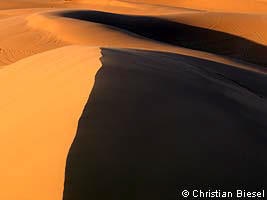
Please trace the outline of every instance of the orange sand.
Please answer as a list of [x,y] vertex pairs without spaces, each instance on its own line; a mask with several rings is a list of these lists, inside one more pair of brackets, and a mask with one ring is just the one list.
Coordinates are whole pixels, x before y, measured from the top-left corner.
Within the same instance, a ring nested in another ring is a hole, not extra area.
[[65,162],[68,151],[76,130],[78,121],[89,94],[94,82],[94,75],[101,65],[99,58],[101,56],[98,48],[72,46],[50,51],[27,58],[15,63],[0,71],[0,81],[2,96],[0,100],[1,119],[0,134],[1,157],[0,178],[1,176],[0,187],[2,188],[0,194],[0,199],[6,199],[11,200],[15,199],[26,200],[34,199],[47,200],[57,200],[62,198]]
[[133,0],[129,1],[103,0],[97,3],[87,0],[66,1],[60,0],[12,0],[0,2],[0,88],[1,93],[0,106],[0,135],[1,139],[0,146],[1,157],[0,178],[0,199],[11,200],[60,200],[62,196],[66,157],[76,131],[78,120],[92,88],[95,74],[101,66],[100,57],[100,47],[144,49],[171,52],[232,65],[232,66],[262,73],[267,73],[258,66],[211,53],[188,49],[152,40],[120,29],[97,23],[61,17],[60,12],[71,9],[92,9],[115,13],[139,15],[147,15],[195,26],[232,34],[249,40],[262,45],[267,45],[267,1],[247,0],[218,0],[214,1],[206,0],[179,0],[175,1],[167,0]]

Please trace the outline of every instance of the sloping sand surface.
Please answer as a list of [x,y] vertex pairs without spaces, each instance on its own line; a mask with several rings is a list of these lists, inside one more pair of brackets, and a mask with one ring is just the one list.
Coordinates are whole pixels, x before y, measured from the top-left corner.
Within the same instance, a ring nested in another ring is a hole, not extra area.
[[15,9],[33,8],[38,8],[57,7],[61,7],[65,5],[65,0],[9,0],[7,1],[1,1],[0,4],[0,10]]
[[265,121],[267,114],[266,90],[267,82],[266,76],[231,68],[224,65],[181,55],[143,51],[102,49],[102,68],[97,72],[95,84],[79,123],[76,137],[69,153],[66,172],[64,200],[97,199],[137,199],[141,200],[150,199],[177,199],[177,190],[184,188],[188,189],[205,188],[219,185],[221,190],[232,189],[236,187],[244,187],[254,189],[263,187],[267,185],[266,138],[266,131],[267,125]]
[[[185,187],[187,183],[205,184],[246,185],[252,188],[266,186],[266,131],[267,105],[266,100],[267,46],[267,2],[263,0],[213,0],[98,0],[11,0],[0,2],[0,89],[1,93],[0,106],[0,154],[1,158],[0,177],[0,200],[64,200],[149,199],[176,199],[177,185]],[[66,175],[64,197],[63,196],[64,172],[66,163]],[[68,151],[76,132],[77,136],[69,152]]]
[[[202,10],[217,11],[238,12],[257,12],[266,13],[267,11],[267,1],[265,0],[234,0],[236,1],[228,0],[212,0],[214,1],[206,0],[175,0],[171,1],[167,0],[125,0],[128,2],[141,2],[149,4],[166,5],[178,7],[190,8]],[[88,3],[89,0],[87,0]]]
[[76,131],[78,120],[80,116],[94,82],[94,77],[101,64],[100,59],[100,50],[97,48],[93,48],[74,46],[76,47],[67,47],[36,55],[22,60],[4,69],[0,70],[0,88],[1,93],[0,106],[0,119],[1,123],[0,130],[1,161],[0,172],[0,199],[11,200],[29,200],[33,199],[44,200],[57,200],[62,199],[65,163],[66,156]]
[[267,18],[267,14],[249,14],[245,13],[239,14],[240,13],[205,12],[193,12],[195,13],[183,14],[183,13],[176,15],[167,15],[162,17],[177,22],[190,25],[209,29],[228,33],[234,35],[242,37],[260,44],[267,45],[267,30],[266,26],[267,24],[266,20]]
[[62,14],[62,16],[66,17],[95,22],[108,25],[138,34],[147,38],[179,46],[220,54],[239,59],[266,66],[267,62],[264,55],[267,53],[267,47],[239,36],[205,28],[197,27],[152,17],[123,15],[111,13],[94,11],[70,11]]
[[[266,49],[263,45],[255,43],[245,39],[231,35],[190,26],[182,24],[178,24],[152,17],[140,17],[94,11],[82,11],[72,10],[62,12],[38,13],[27,18],[30,27],[40,31],[44,31],[57,36],[59,39],[68,43],[79,44],[84,44],[94,46],[126,48],[134,48],[172,52],[192,56],[235,66],[251,70],[261,71],[265,73],[265,69],[258,66],[248,65],[213,54],[201,51],[194,51],[174,45],[181,45],[197,49],[205,48],[210,52],[216,52],[227,55],[240,58],[247,60],[266,63],[262,55]],[[238,45],[239,41],[247,46],[253,45],[249,49],[252,54],[247,55],[245,51]],[[195,32],[200,35],[202,40],[193,36],[190,31]],[[221,44],[221,40],[227,38],[231,39],[225,44]],[[149,20],[155,21],[155,23],[145,24]],[[135,26],[130,26],[135,19]],[[46,26],[39,26],[42,24],[49,24]],[[237,49],[230,49],[235,45]],[[181,37],[175,37],[178,33]],[[210,36],[205,34],[210,32]],[[262,59],[257,60],[258,56]],[[119,24],[117,22],[120,17]],[[207,47],[203,46],[205,43]],[[216,39],[220,39],[218,42]],[[168,44],[162,42],[168,42]]]
[[66,43],[60,40],[55,36],[48,33],[37,31],[30,28],[27,24],[26,16],[33,14],[27,9],[28,13],[22,14],[17,16],[15,11],[11,12],[14,16],[5,18],[0,21],[0,65],[10,64],[16,61],[26,57],[32,55],[52,49],[64,46]]

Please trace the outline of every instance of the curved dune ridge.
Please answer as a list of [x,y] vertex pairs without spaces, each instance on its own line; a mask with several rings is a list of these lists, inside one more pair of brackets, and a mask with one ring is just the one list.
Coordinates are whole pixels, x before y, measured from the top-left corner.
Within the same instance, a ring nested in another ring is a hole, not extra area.
[[183,187],[193,183],[199,186],[208,186],[220,184],[223,188],[246,185],[250,188],[261,188],[267,186],[266,140],[267,94],[267,57],[267,1],[261,0],[212,1],[206,0],[103,0],[99,1],[83,0],[12,0],[0,2],[0,118],[1,156],[2,160],[0,170],[0,199],[11,200],[48,200],[160,199],[176,199],[177,185]]
[[[206,59],[252,70],[256,70],[265,73],[266,69],[259,66],[247,65],[241,62],[237,62],[233,60],[224,58],[224,57],[202,51],[194,51],[187,49],[181,48],[181,46],[192,48],[196,50],[205,50],[212,53],[216,53],[243,60],[265,65],[266,64],[265,55],[266,49],[265,45],[255,42],[238,35],[233,35],[213,30],[206,29],[199,27],[171,22],[160,18],[139,16],[130,16],[126,15],[109,13],[100,11],[82,11],[73,10],[69,11],[42,13],[38,13],[27,18],[29,26],[35,29],[47,32],[51,34],[55,34],[63,41],[74,44],[82,44],[105,47],[132,48],[173,52],[185,55],[188,55]],[[47,26],[42,26],[43,23],[50,24]],[[151,22],[146,26],[147,20]],[[131,26],[134,20],[135,26]],[[193,37],[196,33],[199,37]],[[94,37],[88,37],[88,35],[94,35]],[[63,28],[62,24],[66,25]],[[183,30],[181,34],[180,30]],[[118,18],[120,18],[118,23]]]
[[142,16],[144,17],[136,16],[122,15],[110,13],[94,11],[74,11],[62,13],[62,16],[72,18],[106,24],[112,26],[135,33],[154,40],[188,48],[206,51],[244,60],[259,64],[266,66],[267,62],[264,55],[267,53],[267,48],[265,45],[256,43],[242,37],[209,29],[202,28],[161,19],[159,18]]
[[226,66],[226,65],[181,55],[138,50],[102,49],[102,68],[97,72],[95,84],[86,106],[80,119],[76,137],[68,155],[64,194],[64,200],[87,199],[137,199],[141,200],[152,199],[177,199],[177,190],[203,188],[219,185],[220,189],[227,190],[243,186],[252,190],[263,188],[267,185],[266,138],[266,125],[265,121],[267,113],[266,97],[267,93],[266,87],[267,81],[266,76]]

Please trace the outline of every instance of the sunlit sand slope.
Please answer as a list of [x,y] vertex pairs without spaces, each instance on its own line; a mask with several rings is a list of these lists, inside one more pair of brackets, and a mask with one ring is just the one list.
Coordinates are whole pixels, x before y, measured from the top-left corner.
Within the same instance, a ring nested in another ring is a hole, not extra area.
[[[0,149],[1,162],[0,169],[0,200],[97,200],[111,199],[126,200],[175,199],[178,185],[211,183],[209,185],[218,183],[254,186],[266,186],[267,174],[266,152],[267,84],[267,28],[267,6],[264,0],[129,0],[0,0]],[[65,188],[63,198],[64,171],[68,152]],[[76,132],[77,136],[69,152],[68,151]]]
[[[223,32],[222,28],[218,30],[214,30],[207,27],[193,26],[189,24],[179,23],[179,15],[177,21],[171,21],[167,19],[162,19],[162,17],[148,16],[141,16],[125,15],[113,13],[94,11],[69,11],[60,13],[58,15],[71,19],[78,19],[87,22],[94,22],[99,24],[111,26],[114,28],[137,34],[151,40],[167,43],[171,45],[179,46],[226,56],[262,65],[267,67],[267,59],[265,56],[267,52],[267,48],[265,44],[256,43],[259,41],[252,41],[250,40],[252,36],[244,37],[244,34],[249,32],[243,32],[239,34],[229,33],[227,31]],[[267,39],[265,35],[258,34],[262,32],[262,31],[257,32],[255,28],[256,36],[262,36],[263,42]],[[255,19],[253,23],[257,23]],[[264,23],[260,24],[264,25]]]
[[[27,19],[26,21],[27,16],[32,14],[35,10],[24,10],[24,13],[20,14],[21,12],[13,10],[9,12],[12,17],[7,17],[0,20],[0,66],[9,64],[26,57],[42,52],[52,49],[64,46],[66,43],[60,40],[57,36],[47,33],[34,30],[27,25]],[[7,12],[0,12],[5,14]],[[46,24],[41,24],[44,26]]]
[[2,0],[4,1],[0,1],[0,10],[9,9],[16,9],[31,8],[35,8],[60,7],[64,6],[66,2],[65,0]]
[[175,15],[168,15],[163,18],[169,19],[169,20],[186,24],[223,32],[228,33],[242,37],[258,43],[260,44],[267,45],[267,14],[249,14],[241,13],[243,14],[233,13],[225,13],[219,12],[221,13],[211,12],[193,12],[195,13],[183,14],[183,13]]
[[22,60],[5,68],[0,70],[0,89],[1,93],[0,106],[0,155],[1,159],[0,172],[0,199],[7,200],[58,200],[62,199],[65,165],[66,157],[76,131],[78,121],[91,90],[94,83],[94,77],[101,64],[99,59],[101,55],[99,48],[93,48],[74,46],[76,47],[67,47],[36,55]]
[[[263,12],[261,13],[267,12],[267,1],[265,0],[234,0],[236,1],[228,0],[212,0],[214,1],[208,0],[156,0],[124,0],[122,1],[133,2],[140,2],[150,4],[167,5],[171,6],[180,7],[190,8],[204,10],[220,11],[237,12]],[[87,0],[87,2],[89,1],[91,0]]]
[[251,190],[266,186],[267,182],[266,140],[267,94],[267,78],[263,75],[229,67],[229,66],[181,55],[146,51],[102,49],[102,68],[97,72],[95,84],[80,120],[76,136],[69,153],[67,163],[64,194],[64,200],[135,199],[142,200],[153,199],[160,200],[164,199],[175,200],[180,189],[193,187],[200,188],[206,188],[219,185],[222,190],[245,186]]
[[[123,48],[136,48],[172,52],[206,59],[252,70],[265,71],[265,68],[258,67],[248,64],[241,63],[215,54],[221,54],[236,58],[242,59],[257,63],[266,63],[266,59],[263,55],[267,48],[262,45],[241,37],[217,31],[169,21],[166,17],[170,18],[170,15],[156,17],[134,16],[96,11],[68,10],[70,11],[62,11],[43,13],[39,13],[32,15],[27,18],[28,24],[31,28],[57,36],[60,40],[74,44],[84,44],[92,46],[112,47]],[[195,50],[186,49],[179,46],[182,46],[195,49]],[[205,52],[205,50],[214,53],[212,54]],[[42,24],[47,24],[47,26],[42,26]],[[134,22],[135,26],[131,26]],[[198,49],[203,51],[195,51]],[[198,37],[194,36],[197,33]]]

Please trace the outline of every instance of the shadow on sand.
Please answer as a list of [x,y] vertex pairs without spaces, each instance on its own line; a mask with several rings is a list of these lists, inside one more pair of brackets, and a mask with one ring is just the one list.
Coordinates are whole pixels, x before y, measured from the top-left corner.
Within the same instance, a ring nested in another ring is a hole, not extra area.
[[139,16],[116,14],[97,11],[69,11],[60,13],[61,16],[76,19],[99,23],[108,25],[129,31],[151,39],[167,43],[197,50],[200,50],[217,54],[223,55],[253,63],[265,66],[267,65],[267,47],[237,36],[226,33],[208,29],[187,25],[153,17]]
[[181,198],[180,193],[182,189],[217,189],[230,191],[237,189],[252,190],[266,188],[267,184],[267,138],[266,131],[267,105],[266,101],[267,89],[267,83],[266,76],[246,71],[229,66],[195,58],[173,54],[146,51],[102,49],[102,59],[103,67],[97,72],[95,84],[83,113],[80,119],[76,137],[69,152],[67,161],[65,179],[64,200],[149,200],[176,200]]

